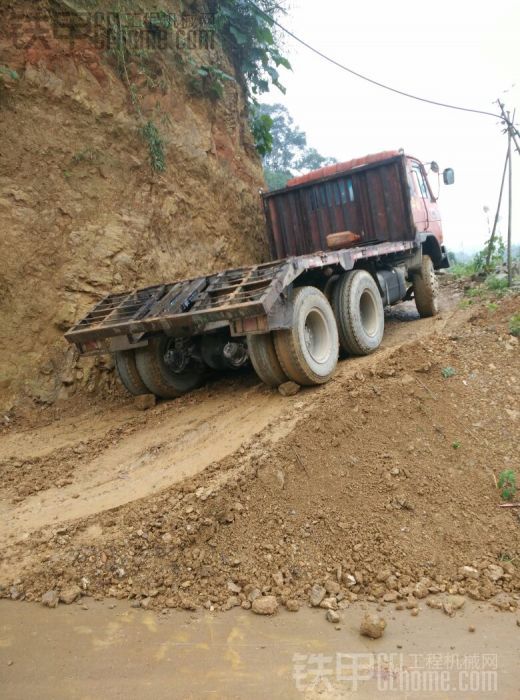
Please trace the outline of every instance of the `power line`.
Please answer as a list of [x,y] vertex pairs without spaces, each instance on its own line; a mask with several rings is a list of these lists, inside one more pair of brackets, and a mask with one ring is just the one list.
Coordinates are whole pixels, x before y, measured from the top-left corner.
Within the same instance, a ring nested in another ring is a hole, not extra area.
[[299,37],[282,25],[275,19],[250,0],[247,0],[251,6],[290,37],[323,59],[341,69],[361,79],[386,90],[405,97],[437,106],[456,110],[489,116],[505,121],[509,127],[513,126],[504,115],[495,114],[488,111],[454,105],[425,98],[403,91],[380,82],[356,71],[348,67],[323,53]]

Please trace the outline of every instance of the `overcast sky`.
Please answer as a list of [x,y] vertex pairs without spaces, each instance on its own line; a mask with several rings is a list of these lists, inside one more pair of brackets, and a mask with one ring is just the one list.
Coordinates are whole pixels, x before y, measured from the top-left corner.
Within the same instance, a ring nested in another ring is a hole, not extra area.
[[[296,34],[331,57],[377,80],[409,92],[441,101],[492,111],[498,108],[491,103],[499,96],[511,106],[520,105],[520,52],[518,40],[520,21],[520,3],[516,0],[438,0],[434,4],[412,0],[319,0],[291,0],[290,12],[280,21]],[[293,73],[284,71],[282,82],[288,89],[285,97],[274,88],[265,101],[284,103],[297,124],[306,132],[309,144],[322,153],[343,160],[386,149],[401,148],[425,161],[437,160],[442,168],[455,168],[456,184],[442,188],[439,202],[444,221],[445,241],[450,249],[470,251],[481,247],[487,236],[487,225],[483,207],[489,205],[491,219],[495,210],[507,141],[494,118],[447,110],[400,97],[364,82],[327,63],[287,37],[284,50],[293,65]],[[513,241],[520,243],[520,157],[513,153],[514,187]],[[505,239],[507,231],[505,208],[501,227]],[[438,184],[431,179],[434,193]]]

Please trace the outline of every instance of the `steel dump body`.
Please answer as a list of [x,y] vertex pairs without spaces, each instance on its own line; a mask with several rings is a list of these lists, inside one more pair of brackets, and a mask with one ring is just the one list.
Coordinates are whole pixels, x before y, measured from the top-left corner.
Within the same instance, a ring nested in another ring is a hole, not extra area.
[[317,250],[327,250],[327,235],[349,230],[359,235],[361,245],[386,241],[407,241],[415,239],[416,233],[410,202],[410,191],[407,177],[406,156],[396,151],[387,152],[327,167],[288,182],[288,187],[263,195],[271,255],[275,258],[309,254]]
[[290,325],[290,319],[284,316],[285,296],[290,285],[299,277],[314,270],[335,269],[350,270],[361,261],[383,259],[390,260],[411,254],[418,245],[416,241],[400,241],[367,246],[360,246],[347,250],[323,252],[223,272],[208,276],[150,287],[128,293],[107,295],[80,322],[69,330],[65,336],[69,342],[74,343],[82,354],[94,354],[115,351],[137,345],[146,334],[158,332],[177,337],[190,336],[209,332],[227,326],[233,336],[265,332]]

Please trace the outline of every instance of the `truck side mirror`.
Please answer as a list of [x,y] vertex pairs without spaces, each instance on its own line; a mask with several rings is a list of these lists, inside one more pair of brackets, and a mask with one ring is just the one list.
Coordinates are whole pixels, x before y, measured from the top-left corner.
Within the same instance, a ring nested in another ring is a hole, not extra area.
[[443,181],[445,185],[449,185],[454,184],[455,179],[454,170],[451,168],[446,168],[443,172]]

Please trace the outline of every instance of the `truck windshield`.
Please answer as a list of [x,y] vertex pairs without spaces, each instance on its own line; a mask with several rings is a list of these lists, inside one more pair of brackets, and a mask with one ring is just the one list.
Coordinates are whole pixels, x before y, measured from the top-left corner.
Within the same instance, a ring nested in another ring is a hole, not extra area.
[[417,194],[421,196],[426,199],[430,199],[430,195],[427,183],[425,181],[423,174],[419,165],[414,163],[412,166],[412,175],[415,182]]

